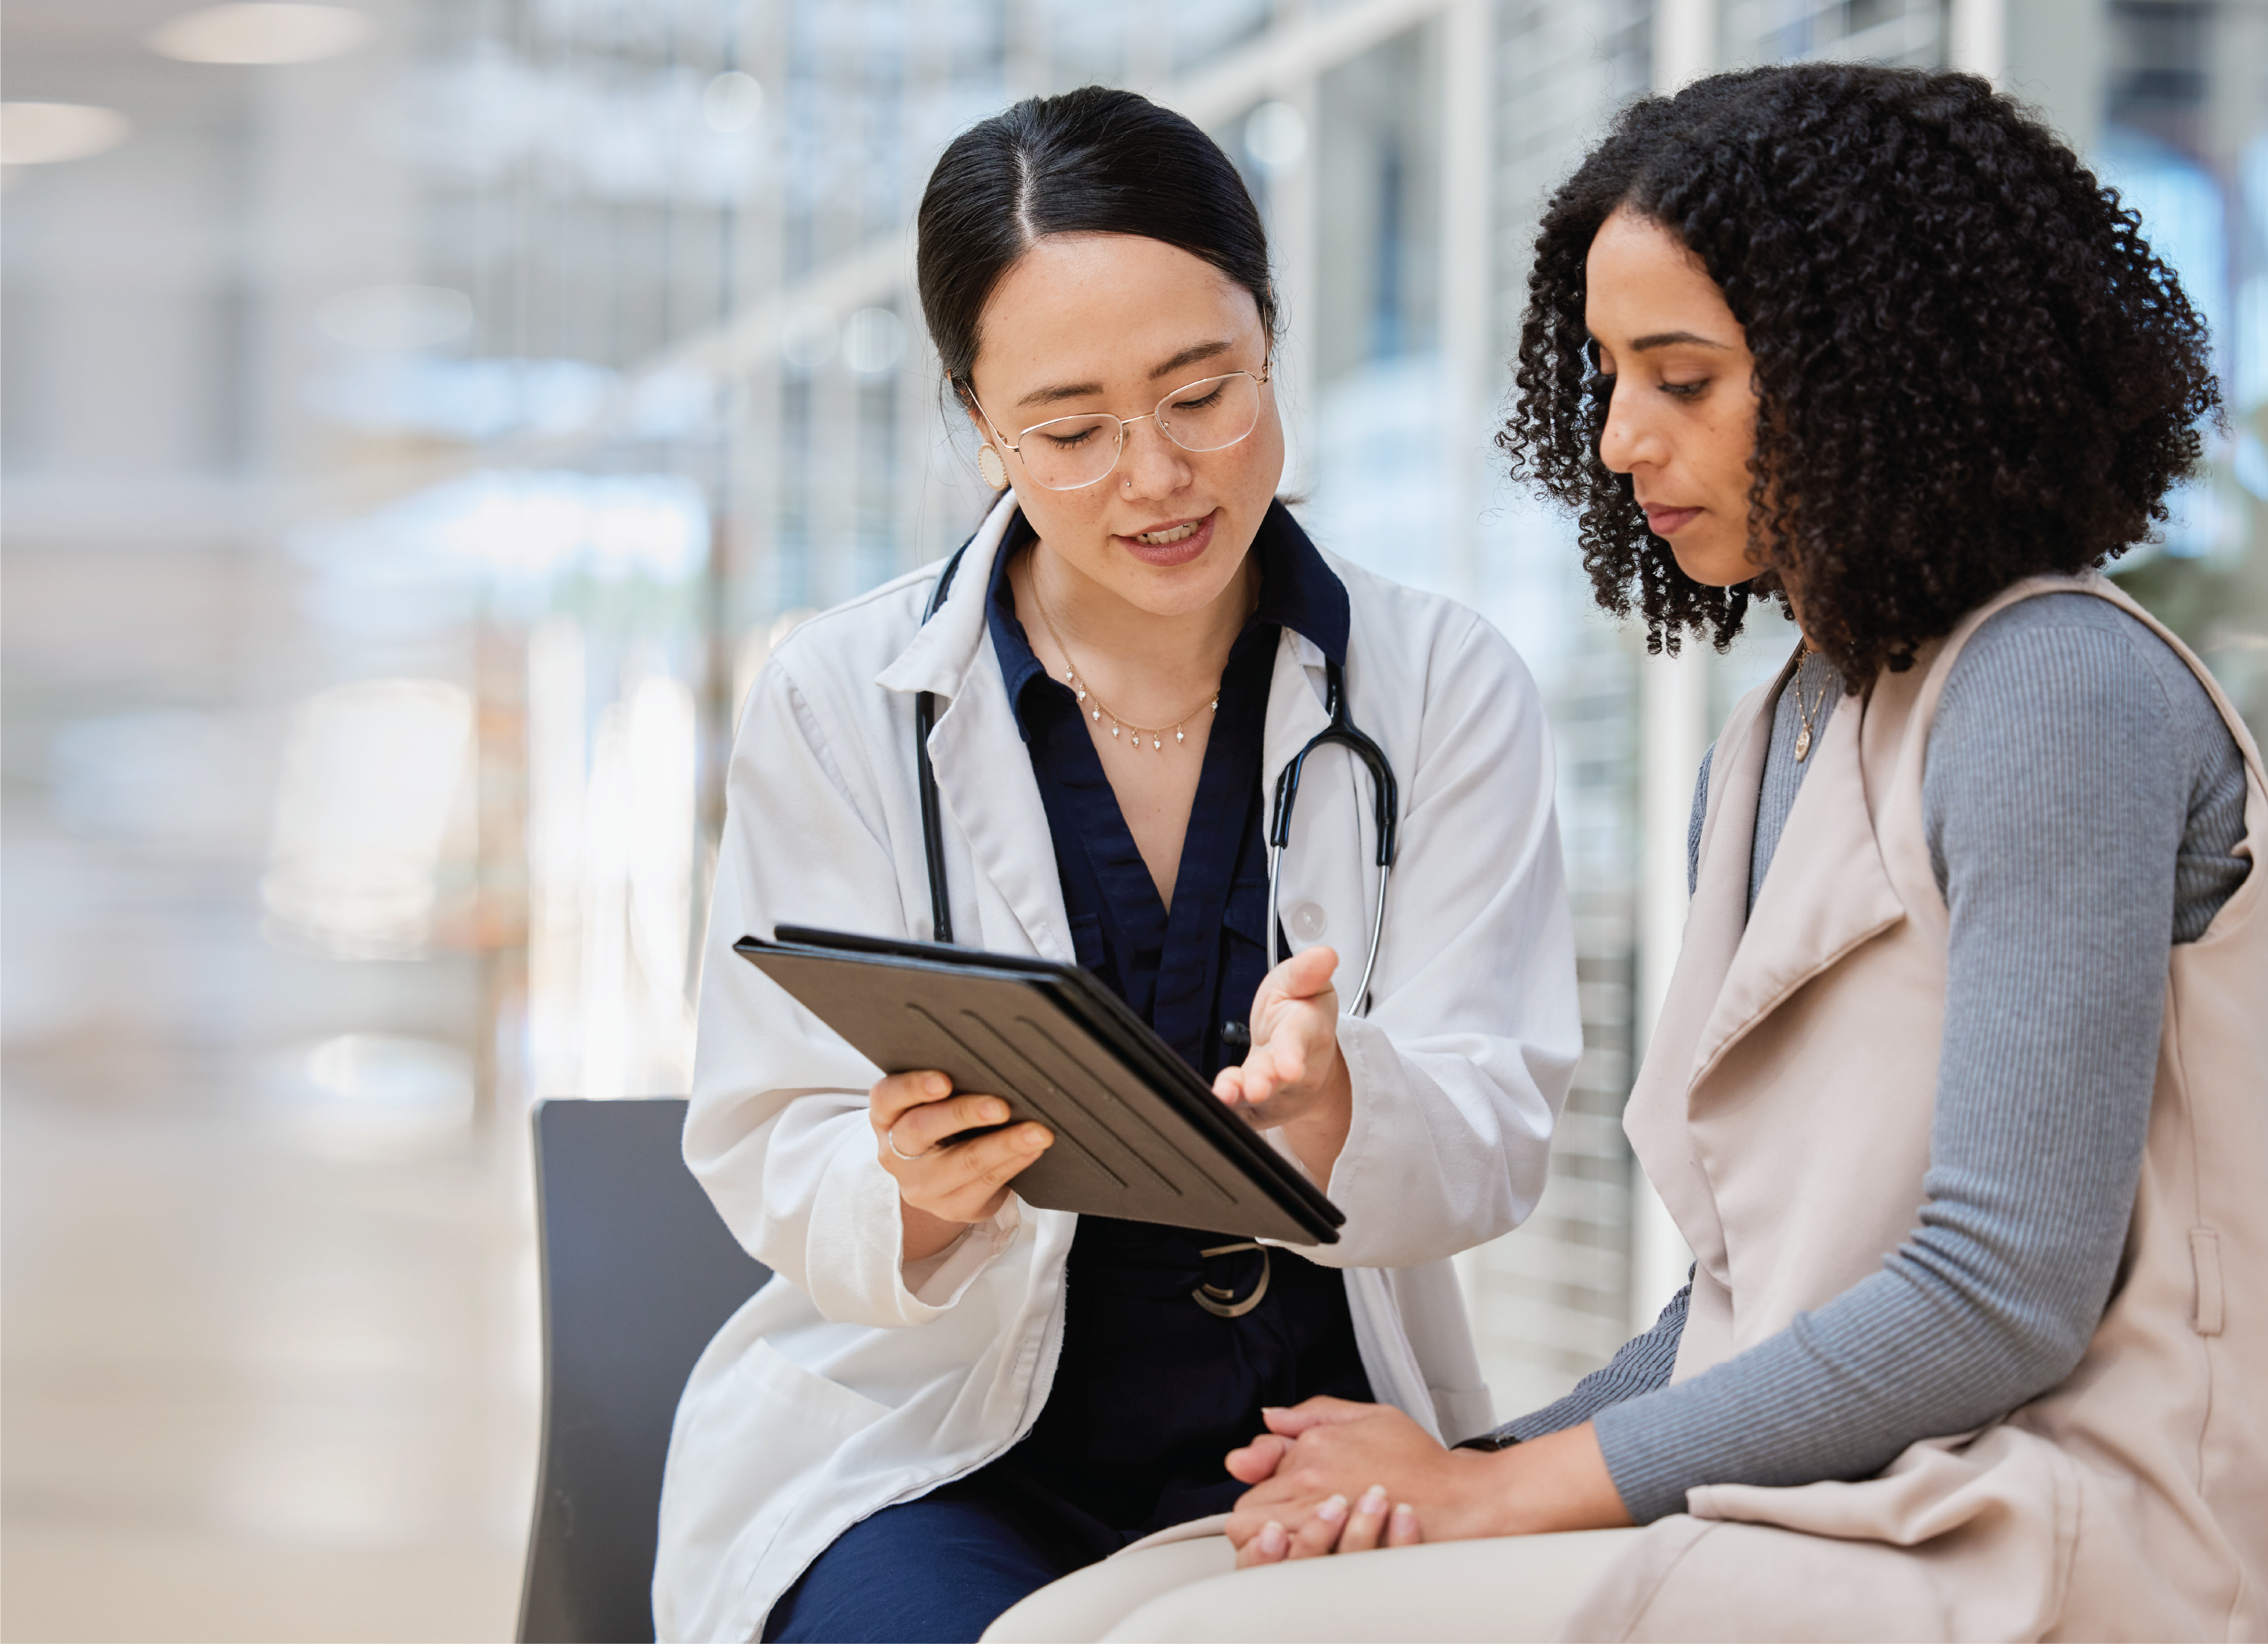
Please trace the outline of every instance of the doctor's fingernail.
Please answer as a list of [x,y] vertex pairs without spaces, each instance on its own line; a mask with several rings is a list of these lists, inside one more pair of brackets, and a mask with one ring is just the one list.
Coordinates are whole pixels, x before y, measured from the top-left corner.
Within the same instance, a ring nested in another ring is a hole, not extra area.
[[1009,1110],[1005,1103],[995,1101],[982,1104],[979,1110],[980,1117],[984,1122],[998,1123],[1005,1121],[1009,1116]]
[[924,1081],[925,1088],[933,1095],[942,1095],[949,1093],[951,1087],[949,1080],[941,1073],[932,1073],[927,1076]]
[[1359,1514],[1368,1516],[1375,1516],[1385,1510],[1388,1494],[1381,1485],[1373,1485],[1359,1499],[1356,1509]]
[[1280,1522],[1270,1521],[1263,1526],[1257,1538],[1259,1548],[1263,1554],[1270,1558],[1280,1557],[1286,1550],[1288,1540],[1286,1530]]
[[1391,1517],[1392,1527],[1395,1533],[1406,1534],[1414,1530],[1417,1524],[1417,1516],[1414,1507],[1409,1503],[1399,1503],[1395,1506]]
[[1347,1499],[1342,1494],[1334,1494],[1320,1504],[1316,1509],[1316,1516],[1327,1522],[1336,1523],[1343,1521],[1346,1517],[1348,1509]]

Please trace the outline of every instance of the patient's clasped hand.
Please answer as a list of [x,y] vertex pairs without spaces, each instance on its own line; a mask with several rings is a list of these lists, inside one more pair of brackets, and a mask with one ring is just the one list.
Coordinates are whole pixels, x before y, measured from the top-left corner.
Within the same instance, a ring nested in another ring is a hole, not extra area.
[[1226,1528],[1241,1567],[1420,1543],[1630,1525],[1589,1423],[1496,1451],[1446,1448],[1396,1408],[1321,1397],[1263,1414],[1270,1430],[1226,1458],[1231,1474],[1253,1487],[1241,1499]]

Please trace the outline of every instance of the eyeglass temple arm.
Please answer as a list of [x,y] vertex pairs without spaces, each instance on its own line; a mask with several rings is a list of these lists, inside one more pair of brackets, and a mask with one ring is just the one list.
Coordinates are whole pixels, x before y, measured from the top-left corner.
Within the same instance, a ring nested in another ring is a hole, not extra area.
[[1012,452],[1019,451],[1020,447],[1010,444],[976,394],[972,384],[953,378],[954,385],[957,391],[964,395],[991,431],[994,439],[1005,448]]

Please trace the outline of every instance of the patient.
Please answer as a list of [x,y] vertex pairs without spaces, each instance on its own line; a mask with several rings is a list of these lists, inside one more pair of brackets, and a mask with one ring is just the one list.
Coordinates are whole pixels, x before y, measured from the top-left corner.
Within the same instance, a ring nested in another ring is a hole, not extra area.
[[1692,905],[1679,962],[1624,1119],[1636,1154],[1697,1258],[1658,1323],[1563,1400],[1453,1450],[1391,1409],[1320,1397],[1265,1416],[1270,1431],[1229,1457],[1248,1491],[1212,1549],[1137,1552],[1036,1595],[988,1636],[1232,1637],[2224,1637],[2268,1631],[2268,1325],[2257,1281],[2268,1246],[2268,935],[2254,863],[2268,806],[2257,745],[2198,660],[2098,572],[2159,522],[2220,404],[2202,320],[2124,209],[2061,142],[1978,78],[1814,63],[1722,76],[1631,108],[1554,198],[1539,234],[1506,446],[1517,471],[1579,513],[1584,560],[1603,608],[1646,620],[1650,651],[1732,639],[1761,595],[1783,604],[1801,636],[1780,676],[1735,708],[1701,770],[1688,844]]

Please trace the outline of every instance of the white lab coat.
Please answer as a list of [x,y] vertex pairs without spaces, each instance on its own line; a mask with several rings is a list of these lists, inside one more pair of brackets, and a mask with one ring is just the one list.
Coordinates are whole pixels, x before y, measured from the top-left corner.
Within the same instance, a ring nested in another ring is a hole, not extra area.
[[[878,1161],[865,1095],[878,1070],[730,950],[733,940],[787,922],[924,939],[931,925],[912,741],[913,694],[947,697],[931,737],[957,940],[995,951],[1074,960],[1048,821],[984,620],[992,563],[1014,506],[1012,494],[986,519],[936,617],[919,621],[940,567],[932,565],[799,626],[777,649],[754,686],[737,734],[703,977],[685,1156],[739,1241],[777,1275],[727,1322],[692,1371],[675,1419],[661,1508],[653,1602],[661,1639],[747,1640],[808,1563],[853,1522],[993,1460],[1027,1432],[1049,1397],[1076,1216],[1010,1204],[937,1258],[903,1264],[897,1189]],[[1505,638],[1469,610],[1329,559],[1352,608],[1346,673],[1352,719],[1381,745],[1399,774],[1403,819],[1370,1015],[1339,1023],[1353,1090],[1353,1124],[1325,1190],[1348,1217],[1339,1242],[1300,1253],[1344,1272],[1361,1357],[1375,1395],[1449,1441],[1486,1429],[1491,1412],[1449,1257],[1520,1224],[1544,1187],[1549,1140],[1581,1047],[1570,923],[1553,805],[1554,755],[1534,682]],[[1353,759],[1334,748],[1308,762],[1283,872],[1282,909],[1294,947],[1334,943],[1343,999],[1361,975],[1376,888],[1369,784]],[[1326,723],[1322,652],[1287,630],[1274,664],[1263,741],[1265,783]]]

